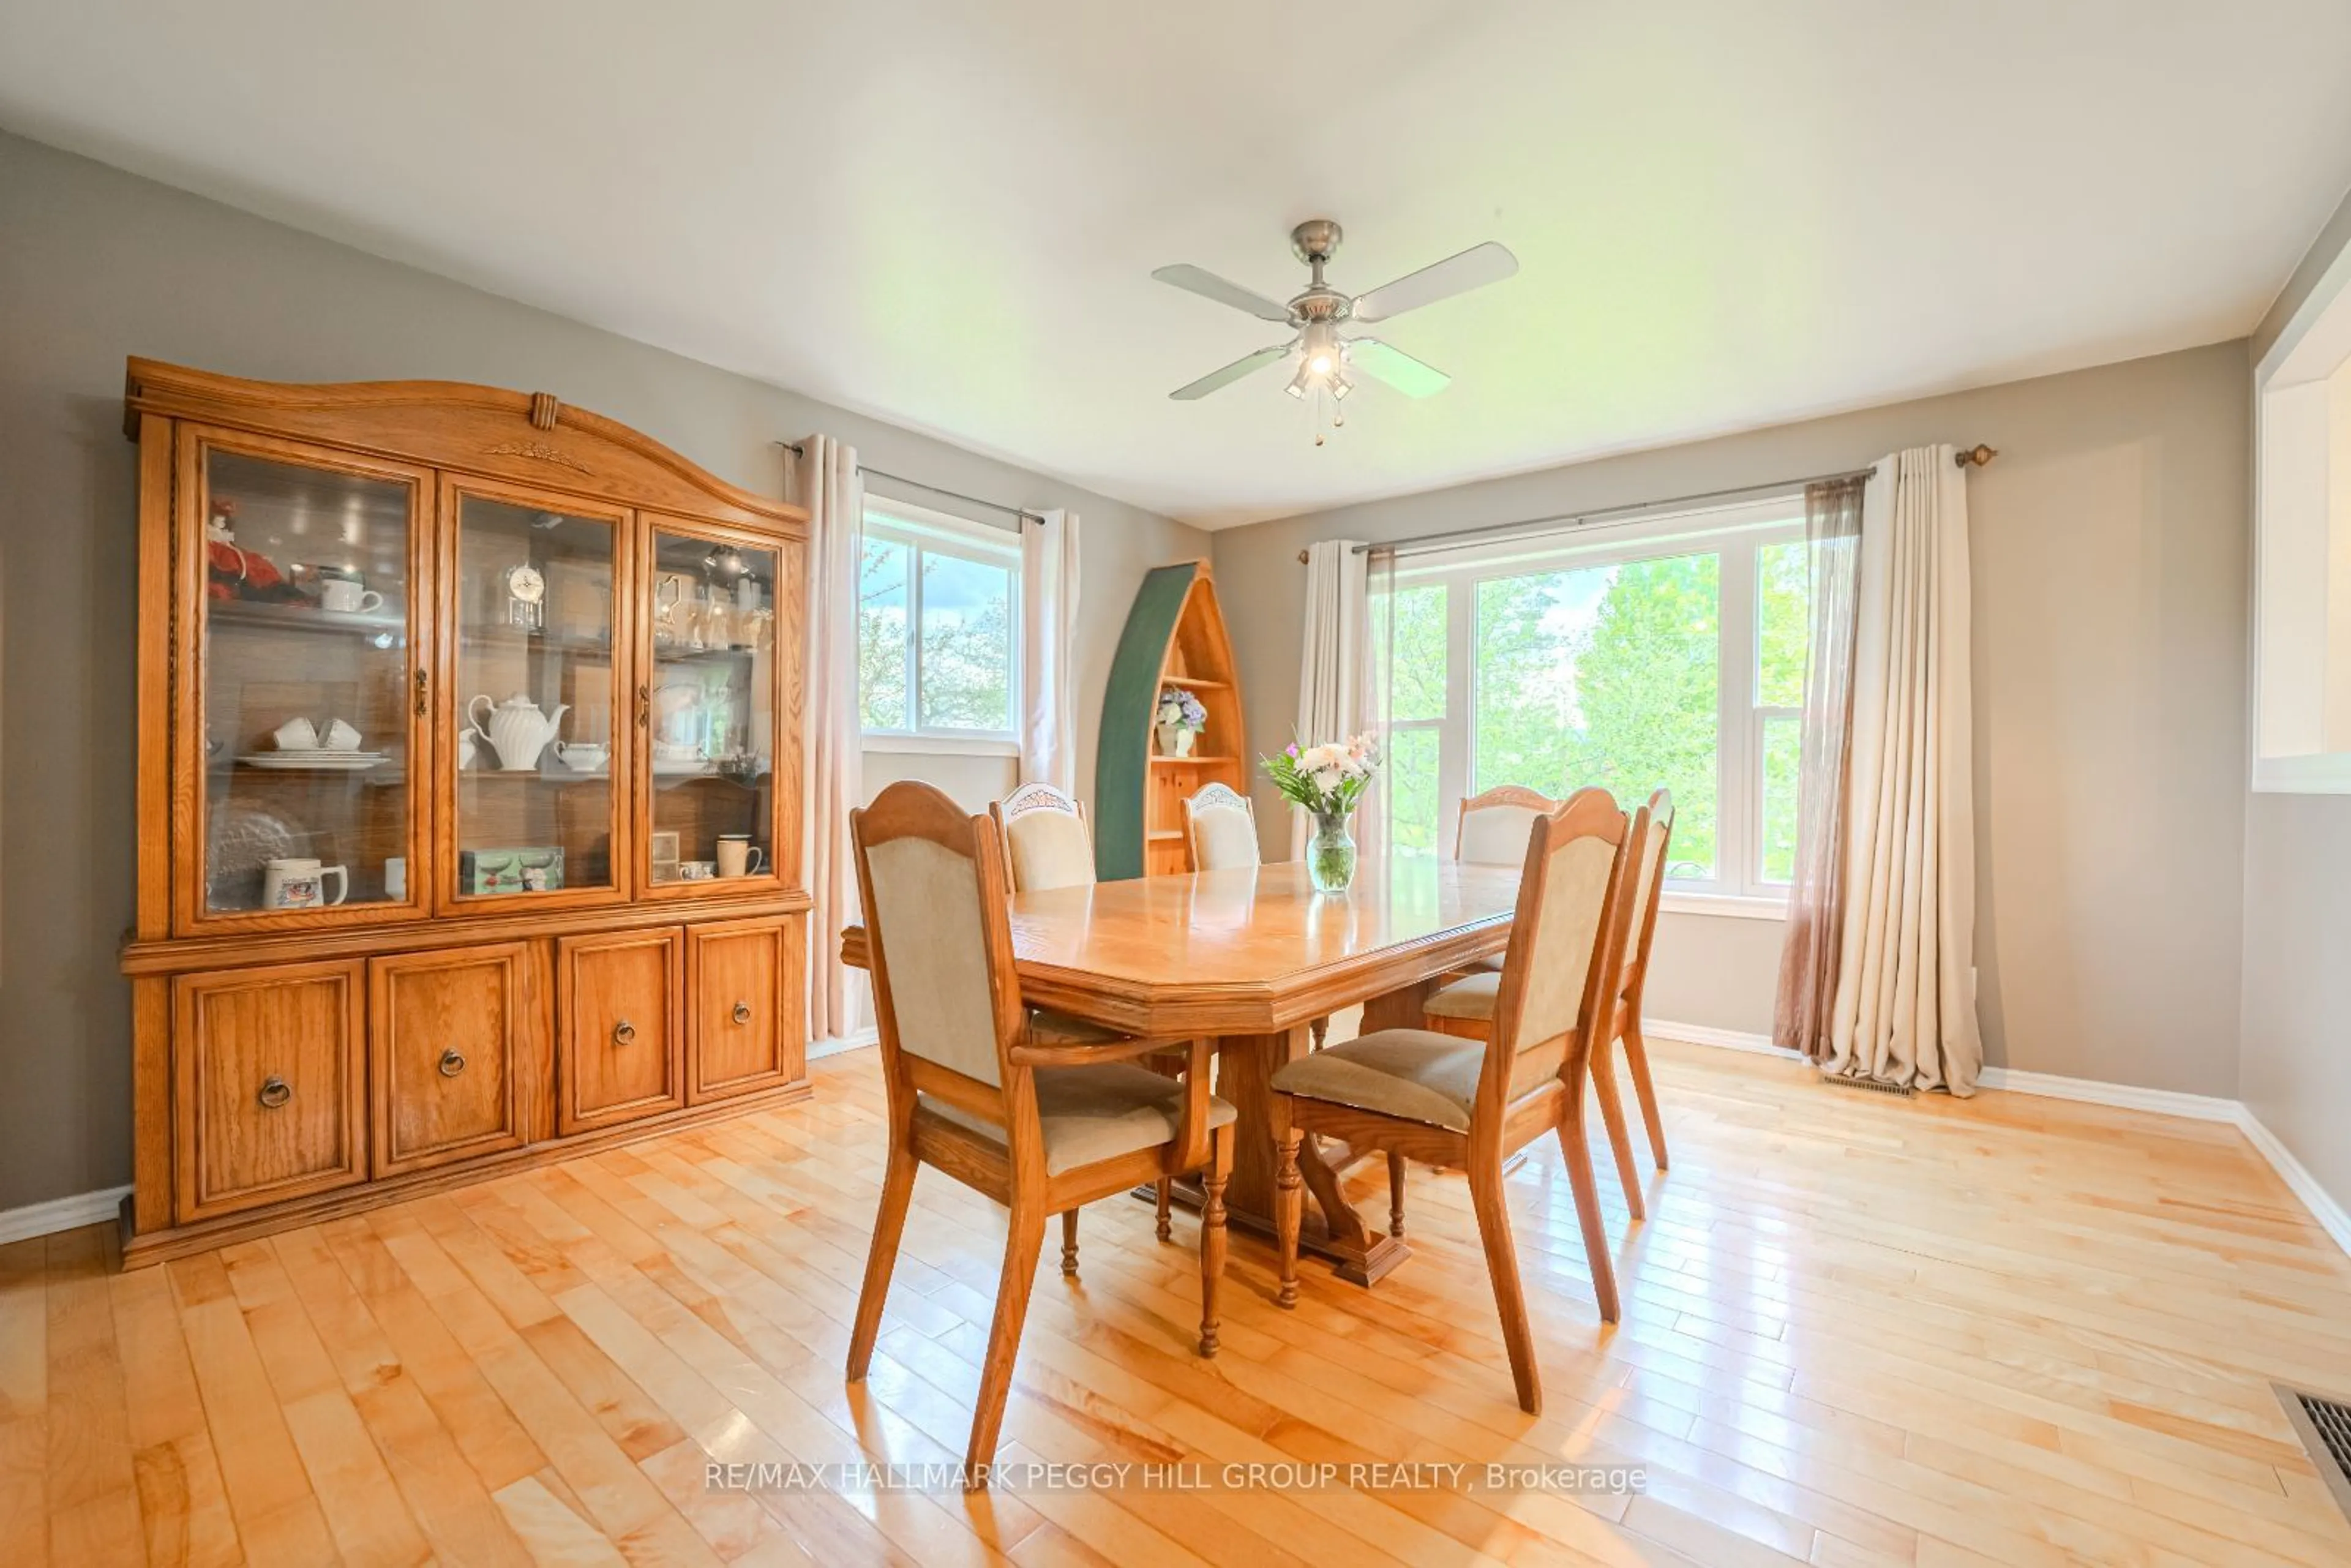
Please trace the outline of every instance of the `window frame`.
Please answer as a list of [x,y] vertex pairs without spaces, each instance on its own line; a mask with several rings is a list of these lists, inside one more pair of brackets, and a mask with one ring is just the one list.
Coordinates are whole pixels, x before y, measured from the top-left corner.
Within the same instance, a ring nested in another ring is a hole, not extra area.
[[1393,723],[1391,729],[1437,729],[1439,734],[1437,852],[1449,858],[1458,837],[1458,806],[1476,777],[1476,620],[1479,586],[1485,581],[1554,571],[1588,570],[1683,555],[1712,553],[1718,557],[1717,646],[1716,864],[1711,878],[1668,878],[1661,907],[1777,919],[1784,915],[1790,883],[1763,877],[1764,731],[1770,718],[1802,716],[1802,709],[1761,705],[1761,549],[1805,538],[1801,492],[1729,506],[1586,527],[1574,532],[1460,547],[1401,561],[1374,591],[1398,592],[1437,584],[1447,589],[1446,709],[1441,717]]
[[[869,538],[906,547],[905,693],[903,727],[868,727],[862,678],[856,695],[862,743],[868,750],[1017,755],[1023,695],[1024,563],[1019,536],[1005,529],[916,505],[868,495],[861,518],[860,559]],[[920,723],[923,666],[922,565],[925,555],[942,556],[1006,570],[1009,587],[1007,674],[1008,727],[996,730]]]

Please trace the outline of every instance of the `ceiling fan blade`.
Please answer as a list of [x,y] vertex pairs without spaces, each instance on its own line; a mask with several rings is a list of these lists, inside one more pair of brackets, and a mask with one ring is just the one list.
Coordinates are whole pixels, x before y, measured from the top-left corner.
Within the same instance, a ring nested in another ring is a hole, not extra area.
[[1353,312],[1353,320],[1367,322],[1378,321],[1513,276],[1519,266],[1512,253],[1498,242],[1486,242],[1356,298]]
[[1223,367],[1170,393],[1171,400],[1192,401],[1207,395],[1289,354],[1294,344],[1285,344],[1263,349]]
[[1441,392],[1449,384],[1450,376],[1378,340],[1366,337],[1351,340],[1346,345],[1349,364],[1409,396],[1419,399]]
[[1156,279],[1272,322],[1287,324],[1291,320],[1289,308],[1188,263],[1158,267],[1152,275]]

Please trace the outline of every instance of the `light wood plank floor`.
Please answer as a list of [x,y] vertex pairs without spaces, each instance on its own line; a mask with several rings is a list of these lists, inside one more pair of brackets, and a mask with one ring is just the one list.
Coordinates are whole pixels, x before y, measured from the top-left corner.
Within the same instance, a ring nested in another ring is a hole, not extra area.
[[[2351,1563],[2351,1538],[2276,1409],[2268,1380],[2351,1385],[2351,1268],[2233,1130],[2004,1094],[1907,1103],[1822,1088],[1781,1061],[1661,1043],[1656,1051],[1676,1166],[1651,1182],[1646,1224],[1612,1213],[1627,1312],[1614,1331],[1596,1322],[1557,1151],[1544,1147],[1513,1176],[1511,1205],[1541,1343],[1547,1413],[1531,1420],[1515,1406],[1466,1193],[1458,1179],[1415,1171],[1407,1227],[1417,1257],[1369,1293],[1310,1269],[1295,1314],[1272,1308],[1270,1249],[1236,1232],[1219,1360],[1196,1360],[1195,1227],[1159,1246],[1147,1206],[1107,1201],[1085,1212],[1080,1279],[1040,1270],[1001,1457],[1014,1461],[1466,1462],[1567,1460],[1643,1468],[1646,1489],[1632,1496],[1479,1490],[1033,1490],[974,1499],[882,1489],[710,1490],[706,1462],[954,1461],[963,1448],[1005,1229],[991,1205],[925,1170],[870,1384],[847,1387],[841,1368],[883,1150],[872,1052],[820,1064],[818,1100],[139,1272],[118,1274],[101,1228],[0,1248],[0,1563],[1666,1563],[2141,1564]],[[1356,1186],[1384,1213],[1384,1172]]]

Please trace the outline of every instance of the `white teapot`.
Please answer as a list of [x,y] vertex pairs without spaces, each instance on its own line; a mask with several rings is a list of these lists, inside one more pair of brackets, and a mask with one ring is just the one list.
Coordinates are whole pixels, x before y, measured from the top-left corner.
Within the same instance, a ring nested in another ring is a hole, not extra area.
[[[504,702],[495,704],[486,694],[471,699],[466,709],[472,732],[480,736],[496,750],[503,770],[528,770],[537,768],[541,750],[555,737],[561,717],[568,710],[568,705],[559,704],[552,715],[544,714],[536,703],[518,691]],[[488,708],[486,721],[476,713],[476,709]]]

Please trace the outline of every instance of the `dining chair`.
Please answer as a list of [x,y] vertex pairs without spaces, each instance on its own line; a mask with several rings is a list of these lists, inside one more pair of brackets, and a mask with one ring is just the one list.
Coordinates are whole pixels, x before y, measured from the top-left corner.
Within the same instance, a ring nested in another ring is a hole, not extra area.
[[987,809],[1005,847],[1008,880],[1014,893],[1092,884],[1097,880],[1093,848],[1082,805],[1050,784],[1033,782],[1022,785]]
[[1040,1040],[1022,998],[1012,950],[1003,846],[992,816],[969,816],[934,786],[898,781],[850,818],[870,954],[889,1119],[886,1172],[850,1345],[846,1375],[852,1383],[866,1377],[918,1166],[929,1165],[1008,1207],[1010,1218],[998,1293],[979,1384],[967,1463],[967,1489],[987,1486],[1048,1215],[1063,1214],[1066,1270],[1077,1207],[1158,1178],[1198,1171],[1202,1186],[1200,1355],[1218,1351],[1218,1291],[1227,1248],[1224,1190],[1231,1166],[1234,1107],[1209,1093],[1210,1041],[1192,1040],[1181,1081],[1150,1071],[1129,1060],[1167,1044],[1093,1029],[1086,1040]]
[[1530,836],[1492,1029],[1482,1041],[1421,1029],[1386,1029],[1288,1062],[1272,1075],[1278,1134],[1275,1216],[1280,1250],[1280,1302],[1294,1306],[1302,1195],[1297,1155],[1301,1137],[1318,1134],[1466,1172],[1520,1406],[1531,1415],[1541,1410],[1540,1381],[1504,1191],[1503,1162],[1546,1132],[1556,1136],[1571,1180],[1600,1314],[1611,1323],[1619,1319],[1618,1295],[1584,1134],[1582,1085],[1595,1035],[1608,1024],[1629,906],[1622,894],[1630,824],[1605,790],[1587,788],[1537,821]]
[[[1655,1165],[1660,1171],[1668,1168],[1668,1155],[1641,1025],[1646,984],[1661,902],[1662,886],[1670,863],[1669,849],[1675,810],[1669,790],[1658,789],[1646,802],[1647,821],[1634,893],[1635,902],[1626,943],[1613,1036],[1624,1045],[1627,1068],[1642,1113]],[[1598,1052],[1596,1071],[1608,1071],[1609,1063],[1604,1044]],[[1620,1174],[1629,1162],[1629,1154],[1620,1149]]]
[[1555,812],[1561,802],[1526,787],[1502,784],[1460,801],[1457,821],[1456,861],[1465,863],[1510,866],[1523,864],[1527,843],[1536,819]]
[[[1618,955],[1616,979],[1591,1047],[1589,1071],[1629,1214],[1635,1220],[1646,1218],[1646,1207],[1612,1060],[1611,1047],[1625,1026],[1625,989],[1635,980],[1635,951],[1645,931],[1654,924],[1656,883],[1664,864],[1652,812],[1661,791],[1634,814],[1625,850],[1626,935]],[[1500,998],[1499,972],[1480,971],[1453,981],[1433,993],[1424,1004],[1424,1016],[1430,1030],[1481,1040],[1491,1032]],[[1644,1095],[1645,1117],[1653,1117],[1654,1089],[1642,1089],[1647,1079],[1645,1047],[1635,1075],[1636,1093]],[[1650,1119],[1653,1151],[1663,1150],[1656,1120]]]
[[[1049,784],[1030,781],[988,807],[1005,847],[1008,882],[1013,894],[1095,883],[1097,879],[1092,844],[1082,804]],[[1030,1013],[1034,1037],[1043,1042],[1084,1042],[1094,1031],[1094,1026],[1041,1008]],[[1172,1180],[1163,1176],[1156,1184],[1158,1240],[1172,1240]],[[1079,1265],[1075,1209],[1064,1214],[1064,1242],[1061,1264],[1064,1274],[1075,1276]],[[1183,1068],[1183,1047],[1179,1044],[1154,1055],[1145,1064],[1172,1075]]]
[[[1457,816],[1456,861],[1460,863],[1501,866],[1521,865],[1534,821],[1557,810],[1560,802],[1531,789],[1506,783],[1461,800]],[[1499,971],[1503,959],[1498,955],[1477,960],[1472,968]]]
[[1194,872],[1208,872],[1255,866],[1261,863],[1252,800],[1222,782],[1210,782],[1184,801],[1184,816],[1187,847]]

